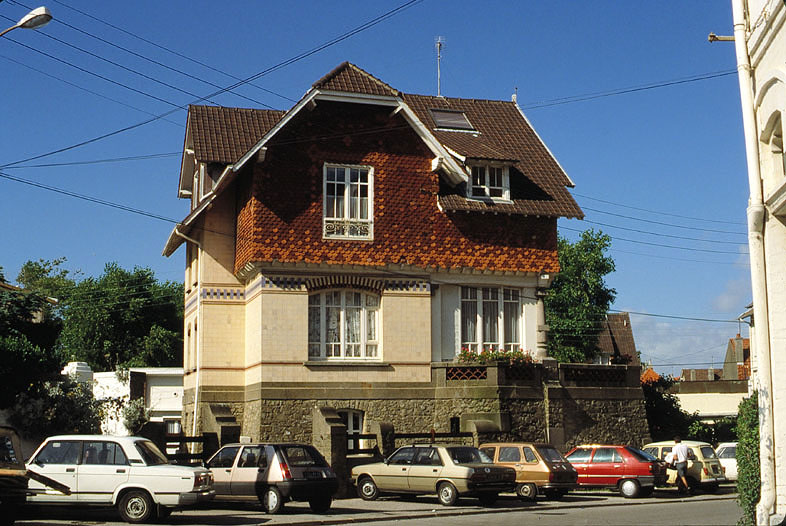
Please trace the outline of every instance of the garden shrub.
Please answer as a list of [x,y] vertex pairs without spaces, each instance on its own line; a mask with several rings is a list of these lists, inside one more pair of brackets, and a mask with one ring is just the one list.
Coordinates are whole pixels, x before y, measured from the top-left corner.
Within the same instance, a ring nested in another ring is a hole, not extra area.
[[761,483],[759,451],[759,419],[757,395],[755,391],[752,396],[741,401],[738,409],[737,430],[738,443],[736,451],[736,457],[738,469],[738,476],[737,487],[739,504],[743,511],[743,515],[738,522],[738,526],[753,526],[756,522],[756,506],[760,499],[760,487]]

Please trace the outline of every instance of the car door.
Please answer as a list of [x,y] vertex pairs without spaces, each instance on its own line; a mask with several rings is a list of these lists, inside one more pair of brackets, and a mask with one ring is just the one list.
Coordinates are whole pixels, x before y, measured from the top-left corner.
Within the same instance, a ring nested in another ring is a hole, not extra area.
[[77,466],[82,453],[82,444],[80,440],[53,440],[46,443],[27,466],[27,469],[51,478],[71,488],[72,495],[68,496],[31,479],[28,486],[32,490],[39,492],[27,498],[32,502],[71,502],[76,501],[78,495],[77,474]]
[[520,447],[516,446],[500,446],[497,459],[495,459],[495,463],[515,469],[517,474],[516,481],[522,481],[521,475],[522,463],[522,455]]
[[231,495],[240,497],[243,496],[255,497],[262,492],[256,491],[266,484],[268,463],[267,452],[264,445],[250,445],[248,446],[243,446],[238,457],[237,463],[232,470],[230,482],[230,491]]
[[416,452],[415,447],[405,446],[393,453],[384,464],[380,466],[379,472],[375,474],[375,478],[377,485],[381,491],[409,491],[408,474],[413,459]]
[[111,503],[115,489],[128,480],[130,466],[127,458],[121,446],[113,441],[87,441],[83,442],[82,458],[77,468],[78,489],[77,501],[88,503]]
[[408,472],[408,481],[409,489],[413,491],[426,493],[436,491],[436,482],[442,471],[443,467],[443,463],[440,457],[438,449],[433,447],[418,448]]
[[616,448],[606,447],[597,447],[590,462],[590,476],[593,481],[592,484],[608,486],[613,486],[625,475],[625,466],[621,455]]
[[211,470],[214,480],[214,489],[217,495],[231,495],[231,487],[232,471],[240,446],[225,446],[216,453],[208,462],[207,467]]
[[592,454],[592,448],[577,448],[568,455],[567,458],[570,463],[576,470],[578,474],[577,482],[582,485],[589,484],[593,484],[594,480],[590,477],[589,464]]

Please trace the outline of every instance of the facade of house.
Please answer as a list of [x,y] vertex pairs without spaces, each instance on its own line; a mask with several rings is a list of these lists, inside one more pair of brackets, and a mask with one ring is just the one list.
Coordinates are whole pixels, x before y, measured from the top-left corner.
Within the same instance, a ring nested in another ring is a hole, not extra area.
[[[544,402],[542,385],[515,391],[528,400],[511,409],[498,387],[497,367],[458,371],[450,366],[463,349],[523,351],[539,363],[547,356],[542,296],[558,270],[556,218],[584,215],[566,189],[573,184],[514,102],[445,98],[402,93],[350,63],[344,63],[316,82],[289,111],[190,106],[178,195],[191,201],[191,212],[173,231],[163,251],[168,256],[185,244],[184,430],[190,434],[219,430],[224,438],[240,435],[256,439],[311,439],[313,409],[325,406],[335,408],[349,431],[367,430],[369,421],[385,421],[404,431],[450,430],[475,417],[538,439],[547,439],[548,428],[563,428],[545,415],[550,407],[562,419],[558,401]],[[641,395],[622,387],[612,396],[620,411],[631,414],[625,404],[641,402]],[[628,373],[616,371],[615,381],[625,384]],[[643,416],[643,404],[631,413]]]
[[786,251],[786,153],[784,149],[784,133],[786,129],[786,3],[775,0],[732,0],[734,19],[734,37],[739,77],[750,195],[748,210],[748,223],[753,303],[751,340],[752,354],[752,379],[759,398],[760,420],[762,494],[757,510],[757,524],[780,524],[786,516],[786,449],[782,444],[786,433],[786,355],[783,351],[786,345],[786,269],[783,264],[783,256]]

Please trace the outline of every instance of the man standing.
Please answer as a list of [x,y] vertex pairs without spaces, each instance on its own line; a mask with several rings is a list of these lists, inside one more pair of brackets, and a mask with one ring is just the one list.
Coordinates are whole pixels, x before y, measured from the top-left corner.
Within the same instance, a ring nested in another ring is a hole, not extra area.
[[680,489],[680,493],[684,492],[690,495],[690,489],[686,477],[688,454],[688,449],[685,444],[681,443],[681,438],[675,435],[674,439],[675,445],[672,451],[674,457],[675,467],[677,471],[677,476],[683,485]]

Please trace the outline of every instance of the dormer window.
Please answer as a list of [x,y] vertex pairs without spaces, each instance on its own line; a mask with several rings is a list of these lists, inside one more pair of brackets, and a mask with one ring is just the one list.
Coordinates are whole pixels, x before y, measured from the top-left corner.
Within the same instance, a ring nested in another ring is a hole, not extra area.
[[373,239],[373,168],[368,166],[340,165],[324,164],[324,200],[323,237],[327,239],[356,239],[369,240]]
[[431,109],[431,113],[436,129],[456,131],[476,131],[475,129],[469,121],[464,112],[458,111]]
[[509,200],[510,198],[509,171],[507,166],[483,165],[472,166],[472,175],[469,188],[469,197],[480,198],[487,198]]

